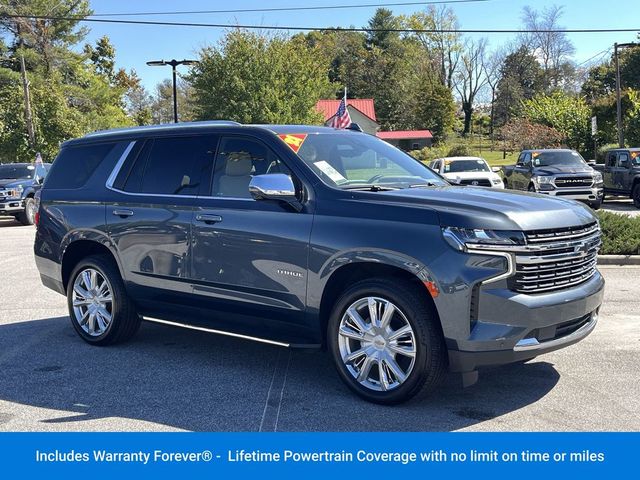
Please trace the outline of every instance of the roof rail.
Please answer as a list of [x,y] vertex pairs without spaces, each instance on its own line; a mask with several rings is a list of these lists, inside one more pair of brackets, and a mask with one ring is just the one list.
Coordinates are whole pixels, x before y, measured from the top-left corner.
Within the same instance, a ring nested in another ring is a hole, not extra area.
[[96,131],[86,134],[85,137],[93,137],[105,135],[112,135],[120,133],[137,132],[164,130],[171,130],[183,128],[195,128],[215,126],[240,126],[243,124],[230,120],[213,120],[209,121],[185,122],[178,123],[130,127]]

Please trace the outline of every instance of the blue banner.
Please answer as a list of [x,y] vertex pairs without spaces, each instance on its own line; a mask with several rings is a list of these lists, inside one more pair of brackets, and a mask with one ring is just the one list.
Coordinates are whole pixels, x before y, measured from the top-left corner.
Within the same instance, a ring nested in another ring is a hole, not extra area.
[[580,475],[582,479],[609,475],[637,477],[640,437],[639,433],[2,433],[0,437],[0,478],[33,476],[54,477],[88,475],[92,478],[112,478],[116,476],[151,475],[172,478],[179,475],[218,478],[255,476],[272,477],[326,478],[333,474],[358,474],[419,475],[424,478],[443,473],[457,475],[512,475],[517,479],[550,476]]

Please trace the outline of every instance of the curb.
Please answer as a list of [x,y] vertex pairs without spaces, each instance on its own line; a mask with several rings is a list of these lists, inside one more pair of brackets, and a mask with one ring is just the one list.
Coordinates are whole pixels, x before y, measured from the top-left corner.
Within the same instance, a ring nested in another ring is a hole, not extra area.
[[640,255],[598,255],[598,265],[609,265],[632,266],[636,265],[640,267]]

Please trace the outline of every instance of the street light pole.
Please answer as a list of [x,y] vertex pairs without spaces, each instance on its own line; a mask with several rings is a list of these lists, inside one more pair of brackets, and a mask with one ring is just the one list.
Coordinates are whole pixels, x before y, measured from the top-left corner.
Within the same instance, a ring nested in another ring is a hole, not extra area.
[[169,61],[162,60],[150,61],[146,62],[147,65],[152,66],[172,66],[172,80],[173,102],[173,110],[174,122],[178,124],[177,97],[177,78],[176,67],[179,65],[193,65],[199,62],[196,60],[188,60],[184,59],[180,61],[173,59]]
[[621,84],[618,53],[618,49],[632,47],[640,45],[636,43],[624,43],[622,44],[614,43],[614,57],[616,73],[616,97],[617,119],[618,141],[620,149],[624,147],[624,133],[622,123],[621,98],[621,91],[620,82]]

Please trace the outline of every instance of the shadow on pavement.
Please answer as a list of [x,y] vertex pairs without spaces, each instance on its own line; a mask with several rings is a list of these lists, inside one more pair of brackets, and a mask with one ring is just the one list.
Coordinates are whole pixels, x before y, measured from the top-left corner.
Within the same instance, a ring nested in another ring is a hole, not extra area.
[[4,227],[21,226],[23,225],[14,218],[15,217],[7,216],[0,216],[0,228]]
[[[274,426],[278,430],[323,431],[360,431],[379,430],[402,431],[450,430],[459,429],[512,412],[536,401],[550,391],[558,381],[559,375],[552,365],[542,362],[497,368],[482,374],[478,385],[463,390],[452,375],[438,393],[430,397],[393,407],[373,405],[356,398],[340,381],[327,354],[321,352],[289,351],[271,346],[144,323],[137,337],[127,344],[110,347],[87,346],[74,332],[66,316],[0,326],[0,400],[55,410],[44,422],[60,424],[111,417],[141,420],[183,429],[201,431],[237,431],[258,430],[268,409],[264,407],[267,398],[283,398],[275,408]],[[277,364],[286,379],[282,393],[269,394]],[[0,427],[12,418],[12,412],[0,411]],[[288,362],[277,362],[285,354]]]

